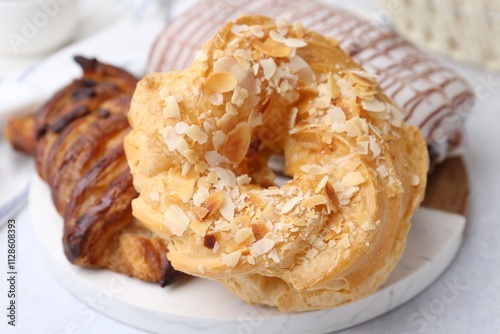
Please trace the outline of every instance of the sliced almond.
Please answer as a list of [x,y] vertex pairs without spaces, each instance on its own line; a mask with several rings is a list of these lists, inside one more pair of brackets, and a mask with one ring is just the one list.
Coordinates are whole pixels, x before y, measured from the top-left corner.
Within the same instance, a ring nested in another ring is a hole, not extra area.
[[236,163],[240,163],[244,158],[247,152],[248,148],[250,144],[251,136],[249,127],[247,123],[240,123],[232,130],[227,134],[224,144],[224,149],[223,147],[224,154],[231,162]]
[[307,44],[304,40],[296,38],[287,38],[284,43],[287,46],[293,48],[299,48],[307,46]]
[[249,227],[245,228],[242,228],[237,231],[234,236],[234,240],[239,244],[240,244],[251,238],[254,238],[253,232],[251,228]]
[[169,118],[180,119],[180,112],[178,104],[175,97],[173,96],[169,96],[164,100],[166,101],[166,105],[163,110],[163,112],[166,118]]
[[245,31],[249,29],[249,26],[245,24],[240,25],[234,24],[231,28],[231,32],[236,35],[240,34],[240,33]]
[[251,192],[249,192],[248,195],[248,201],[257,207],[262,209],[263,208],[265,207],[267,203],[263,198],[256,194]]
[[271,38],[267,38],[263,43],[257,40],[254,40],[251,45],[257,50],[262,52],[263,54],[274,57],[287,57],[290,53],[290,48],[283,44],[276,41]]
[[260,60],[260,63],[262,67],[264,72],[264,76],[266,80],[269,80],[273,76],[276,71],[276,64],[273,59],[274,58],[265,58]]
[[382,112],[386,110],[386,104],[383,102],[375,98],[368,100],[363,100],[362,103],[363,108],[367,111],[372,112]]
[[387,175],[389,174],[387,169],[385,165],[382,165],[376,168],[377,172],[381,175],[379,176],[385,177],[389,176]]
[[249,27],[250,32],[255,36],[258,38],[260,38],[264,36],[264,32],[261,26],[259,25],[253,25]]
[[249,95],[248,90],[245,89],[238,86],[234,89],[234,90],[233,94],[231,98],[231,103],[239,107],[241,107],[243,104],[245,100]]
[[315,76],[313,71],[309,64],[300,56],[294,56],[289,59],[288,67],[292,73],[296,73],[301,81],[308,85],[313,84]]
[[304,28],[300,21],[295,21],[293,24],[293,28],[296,34],[299,39],[302,39],[304,35]]
[[327,199],[325,196],[321,195],[313,195],[308,198],[303,200],[301,203],[304,207],[316,207],[314,206],[322,205],[327,203]]
[[377,82],[377,77],[373,75],[363,71],[351,71],[350,73],[349,71],[349,76],[353,83],[355,83],[361,85],[370,87],[374,87],[378,85]]
[[362,175],[361,173],[356,171],[357,172],[351,172],[345,175],[342,180],[342,183],[344,187],[356,186],[365,182],[366,180]]
[[165,225],[174,235],[178,236],[182,236],[185,231],[189,227],[190,220],[188,217],[180,207],[176,205],[170,205],[164,215],[165,221]]
[[381,153],[381,151],[380,147],[377,143],[374,137],[370,137],[370,142],[369,147],[372,152],[374,156],[374,157],[378,157]]
[[269,231],[265,225],[261,224],[251,224],[250,226],[252,230],[254,236],[256,240],[261,240],[268,232]]
[[165,128],[161,128],[160,127],[159,132],[162,136],[166,144],[169,151],[174,151],[177,147],[178,146],[180,137],[172,126],[166,126]]
[[209,210],[208,215],[211,215],[217,211],[221,206],[224,200],[224,194],[221,192],[217,192],[210,194],[206,199],[202,206]]
[[332,98],[332,99],[336,99],[340,94],[340,89],[336,82],[336,81],[333,76],[332,72],[329,72],[327,81],[330,94]]
[[198,62],[204,62],[208,60],[208,55],[206,51],[207,50],[198,50],[195,55],[195,59],[194,60]]
[[333,239],[337,234],[335,231],[331,230],[329,231],[324,235],[323,240],[324,241],[326,242]]
[[410,174],[410,185],[415,186],[419,185],[420,183],[420,177],[418,175],[414,174]]
[[202,222],[197,219],[194,219],[189,225],[192,231],[197,235],[201,237],[203,237],[205,236],[208,229],[211,225],[214,222],[212,221]]
[[299,197],[293,197],[284,204],[280,212],[281,215],[283,215],[291,211],[301,200],[301,198]]
[[257,257],[264,254],[268,252],[274,247],[275,243],[275,241],[271,239],[267,238],[262,238],[254,243],[251,247],[250,252],[252,256]]
[[312,175],[318,175],[327,174],[328,172],[329,171],[325,168],[316,164],[305,164],[300,167],[301,170],[307,174]]
[[368,154],[369,141],[362,141],[358,140],[356,144],[356,152],[363,155]]
[[199,157],[198,153],[194,150],[190,149],[183,151],[183,155],[191,164],[195,164],[198,161]]
[[194,141],[203,144],[207,142],[208,136],[198,125],[192,125],[185,131],[186,135]]
[[180,192],[180,197],[183,203],[187,203],[192,197],[194,192],[195,179],[190,179],[182,182],[180,187],[179,194]]
[[213,133],[212,141],[214,148],[214,149],[218,151],[219,149],[223,144],[226,138],[226,134],[223,132],[219,130]]
[[186,132],[185,131],[189,128],[189,125],[187,123],[183,122],[177,122],[177,123],[174,128],[177,133],[177,134],[182,135]]
[[315,193],[318,193],[325,187],[328,180],[328,176],[325,175],[318,184],[315,189]]
[[335,246],[336,249],[340,249],[341,250],[346,249],[350,247],[349,235],[348,234],[344,234],[342,238],[339,240]]
[[339,205],[339,200],[336,192],[334,188],[331,184],[330,182],[327,182],[325,187],[325,191],[328,198],[330,202],[334,209],[335,212],[336,210],[336,209]]
[[230,222],[234,219],[235,206],[234,203],[230,197],[225,197],[219,209],[219,211],[224,218]]
[[237,80],[235,75],[231,72],[221,71],[223,72],[215,72],[210,74],[205,84],[207,89],[217,93],[223,93],[231,91],[237,86]]
[[227,254],[224,253],[220,255],[223,263],[230,268],[234,268],[237,264],[238,263],[240,258],[241,258],[241,252],[237,251]]
[[205,217],[209,214],[209,210],[207,208],[203,207],[196,207],[196,205],[193,209],[193,211],[198,218],[203,221]]

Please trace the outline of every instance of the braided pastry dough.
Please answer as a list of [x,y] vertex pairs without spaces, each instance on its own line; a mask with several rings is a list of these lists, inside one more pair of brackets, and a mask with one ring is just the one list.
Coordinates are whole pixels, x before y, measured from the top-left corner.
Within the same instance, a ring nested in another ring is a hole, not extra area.
[[[410,217],[422,199],[426,182],[428,155],[425,142],[417,129],[404,124],[396,107],[381,91],[374,77],[364,71],[331,40],[296,23],[292,25],[260,16],[245,16],[225,25],[198,53],[192,66],[183,71],[148,75],[139,84],[133,97],[129,118],[133,130],[125,138],[125,150],[139,197],[132,202],[133,214],[155,233],[170,241],[168,257],[175,269],[194,275],[218,280],[247,302],[274,305],[285,311],[293,311],[331,307],[360,297],[376,290],[384,282],[403,251]],[[285,161],[284,173],[293,178],[280,187],[274,184],[274,174],[266,165],[271,154],[283,154]]]

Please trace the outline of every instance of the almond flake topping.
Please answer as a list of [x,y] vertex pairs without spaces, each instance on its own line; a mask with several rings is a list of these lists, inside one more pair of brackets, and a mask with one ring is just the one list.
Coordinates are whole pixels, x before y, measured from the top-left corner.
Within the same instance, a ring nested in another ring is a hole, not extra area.
[[166,87],[165,87],[161,88],[161,89],[159,93],[159,97],[164,100],[171,95],[169,91]]
[[283,43],[284,44],[287,38],[283,35],[277,32],[278,31],[271,30],[269,33],[269,35],[272,39],[273,40],[279,43]]
[[301,200],[301,198],[299,197],[293,197],[284,204],[280,212],[281,215],[283,215],[291,211]]
[[208,55],[206,51],[204,50],[198,50],[195,55],[195,59],[194,60],[198,62],[204,62],[208,60]]
[[315,164],[306,164],[300,167],[300,169],[304,172],[311,175],[316,175],[327,174],[328,172],[329,171],[325,168]]
[[342,180],[342,184],[345,188],[353,186],[356,186],[365,182],[366,180],[361,174],[360,172],[350,172],[344,176]]
[[195,179],[188,179],[190,180],[186,180],[181,183],[181,186],[179,191],[180,197],[183,203],[187,203],[192,197],[194,192]]
[[346,120],[346,116],[344,112],[341,108],[334,106],[327,111],[327,113],[329,120],[333,123],[344,123]]
[[231,32],[236,35],[240,34],[240,33],[245,31],[249,29],[249,26],[245,24],[241,25],[239,25],[233,24],[231,28]]
[[234,204],[231,199],[232,198],[226,197],[225,197],[222,202],[219,208],[219,211],[224,218],[230,222],[234,219],[234,211],[235,209]]
[[208,136],[198,125],[191,125],[185,132],[188,137],[192,139],[192,140],[201,144],[203,144],[207,142]]
[[367,111],[372,112],[382,112],[386,110],[386,105],[385,103],[374,98],[373,99],[367,100],[363,100],[362,103],[363,108]]
[[214,92],[219,93],[223,93],[231,91],[237,86],[237,80],[235,75],[232,72],[223,71],[211,73],[207,79],[206,84],[206,88]]
[[163,137],[167,146],[168,150],[172,152],[176,149],[179,143],[180,137],[172,126],[167,126],[164,128],[159,129],[159,132]]
[[291,56],[288,64],[288,68],[292,73],[296,74],[299,78],[301,80],[308,85],[313,84],[315,78],[315,74],[310,66],[304,59],[299,56]]
[[266,80],[269,80],[273,76],[276,71],[276,64],[273,59],[274,58],[264,58],[260,60],[260,63],[262,67],[264,72],[264,76]]
[[168,96],[165,101],[167,105],[163,108],[163,112],[166,118],[169,118],[180,119],[180,112],[178,104],[175,97],[173,96]]
[[283,44],[275,41],[271,38],[269,38],[262,42],[255,40],[252,43],[252,47],[266,55],[274,57],[287,57],[290,53],[290,48]]
[[300,203],[305,207],[312,207],[320,205],[325,204],[327,203],[327,199],[325,196],[321,195],[314,195],[304,200]]
[[325,187],[328,180],[328,176],[325,175],[318,184],[316,188],[315,189],[315,193],[318,193]]
[[337,249],[342,249],[340,250],[346,249],[350,247],[349,235],[348,234],[344,234],[344,235],[337,243],[335,247]]
[[214,149],[218,151],[219,149],[223,144],[226,138],[226,134],[223,132],[219,130],[213,133],[212,141],[214,148]]
[[239,260],[241,257],[241,252],[237,251],[227,254],[221,254],[221,258],[223,263],[227,266],[231,268],[233,268],[238,264]]
[[269,252],[268,257],[276,263],[280,263],[280,258],[278,254],[276,249],[274,248]]
[[370,137],[370,149],[375,157],[377,157],[381,154],[381,150],[374,137]]
[[358,140],[356,144],[356,152],[363,155],[368,154],[369,141],[360,141]]
[[389,174],[385,165],[381,165],[376,169],[379,174],[383,177],[389,176],[387,175]]
[[242,228],[237,231],[234,236],[235,241],[239,244],[251,238],[254,238],[253,232],[251,228],[249,227],[245,227],[247,228]]
[[227,158],[223,156],[216,151],[207,151],[204,156],[205,159],[210,167],[217,167],[220,163],[227,162],[228,162]]
[[199,157],[198,153],[194,150],[190,149],[183,151],[183,155],[191,164],[195,164],[199,158]]
[[332,99],[336,99],[340,94],[340,89],[337,84],[333,76],[332,72],[329,72],[327,81],[329,90],[331,95]]
[[238,185],[249,184],[251,181],[251,177],[246,174],[244,174],[242,175],[237,177],[237,181]]
[[258,38],[260,38],[264,36],[264,32],[261,26],[259,25],[253,25],[249,27],[250,32],[255,36]]
[[175,130],[179,135],[183,135],[189,127],[189,125],[187,123],[183,122],[177,122],[177,124],[175,126]]
[[165,225],[174,235],[178,236],[182,236],[185,231],[189,226],[190,220],[188,217],[180,207],[176,205],[170,205],[167,211],[165,212],[164,217],[165,221]]
[[303,40],[295,38],[287,38],[284,44],[289,47],[294,48],[299,48],[307,46],[307,43]]
[[222,192],[217,192],[210,194],[206,199],[202,206],[209,210],[208,215],[212,215],[215,212],[220,208],[224,201],[224,196]]
[[233,94],[231,98],[231,103],[232,103],[237,106],[240,107],[242,106],[245,100],[249,95],[248,90],[247,90],[244,88],[237,86],[236,86],[234,90]]
[[180,139],[179,137],[178,143],[176,147],[176,150],[183,155],[185,154],[184,152],[188,150],[189,150],[189,146],[185,139],[181,137]]
[[251,247],[250,252],[252,256],[257,257],[264,254],[268,252],[274,247],[275,243],[275,241],[271,239],[267,238],[262,238],[254,243]]
[[416,186],[420,184],[420,177],[418,175],[414,174],[410,174],[410,183],[412,186]]

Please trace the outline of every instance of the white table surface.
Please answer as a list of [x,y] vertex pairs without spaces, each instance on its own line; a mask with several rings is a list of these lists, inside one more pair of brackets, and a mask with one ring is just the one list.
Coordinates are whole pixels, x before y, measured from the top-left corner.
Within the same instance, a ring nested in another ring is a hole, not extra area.
[[[392,312],[341,333],[500,333],[500,249],[496,248],[500,239],[500,75],[464,65],[453,65],[467,77],[478,94],[477,108],[468,121],[468,146],[464,156],[469,172],[471,186],[470,207],[464,243],[456,259],[445,273],[428,289],[406,304]],[[32,223],[44,223],[31,221],[28,211],[25,207],[17,217],[18,280],[17,293],[17,327],[7,326],[6,310],[7,296],[6,274],[7,232],[5,227],[0,230],[0,253],[2,273],[0,280],[0,333],[143,333],[99,314],[74,297],[56,281],[40,256],[41,247],[34,234]],[[367,0],[350,0],[349,6],[361,5],[373,10],[374,19],[384,14],[375,2]],[[189,5],[193,0],[174,1],[174,9]],[[0,76],[2,66],[9,63],[1,59],[0,64]],[[99,20],[98,15],[93,15],[92,19]],[[329,0],[334,4],[342,1]]]

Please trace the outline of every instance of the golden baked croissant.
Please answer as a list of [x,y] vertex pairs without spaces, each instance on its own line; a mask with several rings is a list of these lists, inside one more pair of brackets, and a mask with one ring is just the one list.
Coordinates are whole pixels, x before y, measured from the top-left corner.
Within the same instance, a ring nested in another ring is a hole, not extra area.
[[157,237],[132,216],[130,203],[137,195],[132,185],[132,179],[124,154],[122,142],[129,129],[126,116],[137,79],[125,71],[112,66],[100,63],[94,59],[75,57],[76,62],[83,68],[83,76],[62,89],[33,115],[12,119],[7,126],[6,135],[14,147],[28,153],[34,153],[38,173],[50,186],[55,206],[64,219],[64,232],[63,241],[65,254],[71,262],[82,267],[97,268],[106,268],[144,280],[159,283],[163,286],[169,284],[176,274],[166,257],[168,251],[166,242]]
[[[425,141],[417,128],[405,125],[396,106],[383,92],[373,76],[367,73],[344,52],[335,41],[301,26],[260,16],[243,16],[225,25],[199,51],[193,64],[184,71],[147,75],[137,86],[128,117],[133,130],[125,138],[125,150],[139,197],[132,202],[133,214],[156,233],[170,241],[168,257],[176,269],[193,275],[217,280],[245,301],[276,306],[285,311],[299,311],[332,307],[360,298],[373,292],[384,283],[402,254],[410,225],[409,220],[423,198],[429,161]],[[284,156],[284,173],[292,178],[280,187],[273,185],[273,175],[267,166],[270,151]]]

